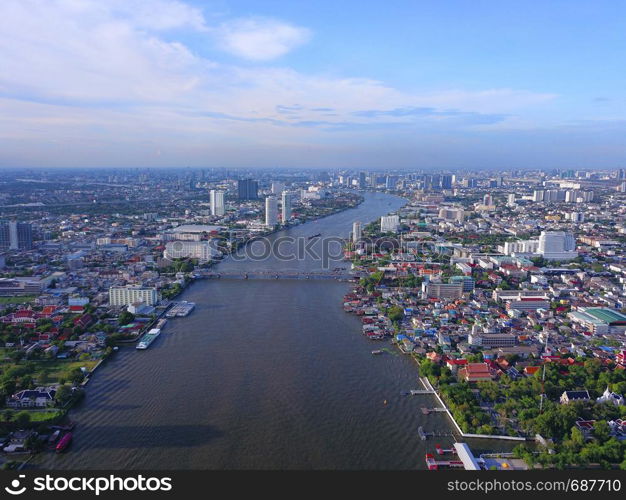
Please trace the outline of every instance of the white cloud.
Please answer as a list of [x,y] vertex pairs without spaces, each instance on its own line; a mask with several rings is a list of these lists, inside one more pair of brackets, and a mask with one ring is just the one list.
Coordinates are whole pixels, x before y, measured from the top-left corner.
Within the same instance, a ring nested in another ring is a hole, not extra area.
[[311,36],[310,30],[273,19],[260,17],[252,17],[232,20],[224,23],[214,30],[214,35],[220,47],[225,51],[242,58],[255,61],[265,61],[277,58],[286,54],[309,40]]
[[[177,154],[191,165],[193,158],[217,158],[230,152],[241,159],[245,148],[263,152],[274,148],[288,153],[324,148],[333,140],[325,131],[331,127],[355,130],[341,136],[341,140],[386,142],[389,136],[372,134],[364,141],[361,127],[384,125],[387,121],[398,125],[425,124],[456,120],[453,126],[475,128],[485,121],[475,114],[524,114],[555,97],[551,95],[512,89],[473,91],[452,90],[426,93],[403,91],[373,79],[304,74],[291,69],[257,64],[253,67],[219,64],[200,56],[176,37],[181,28],[208,42],[218,40],[223,48],[245,59],[263,61],[281,56],[310,38],[309,31],[280,21],[257,18],[229,21],[216,28],[208,26],[201,11],[175,0],[0,0],[0,165],[18,162],[20,157],[31,164],[57,162],[90,164],[90,158],[110,158],[110,162],[151,164],[156,147],[164,153],[158,160],[173,162]],[[394,112],[419,107],[467,112],[444,115]]]

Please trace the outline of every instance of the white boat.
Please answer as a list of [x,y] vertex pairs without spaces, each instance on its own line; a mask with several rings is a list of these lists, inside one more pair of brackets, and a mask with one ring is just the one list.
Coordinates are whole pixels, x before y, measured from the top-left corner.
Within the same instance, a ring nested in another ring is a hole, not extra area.
[[143,350],[147,349],[152,343],[160,334],[161,330],[157,328],[152,329],[141,338],[135,349]]

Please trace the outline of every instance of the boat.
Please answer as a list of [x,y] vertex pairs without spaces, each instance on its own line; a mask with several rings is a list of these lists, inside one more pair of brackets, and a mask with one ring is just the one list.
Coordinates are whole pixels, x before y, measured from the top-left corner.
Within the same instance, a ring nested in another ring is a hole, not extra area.
[[380,350],[372,350],[371,354],[372,353],[374,355],[378,355],[383,354],[384,351]]
[[184,317],[188,315],[195,307],[195,302],[181,301],[183,302],[175,303],[173,306],[166,314],[166,318]]
[[60,430],[55,430],[50,436],[48,439],[48,443],[51,445],[55,443],[59,437],[59,436],[61,432]]
[[317,234],[312,235],[307,238],[310,240],[314,238],[320,237],[321,235],[321,233],[317,233]]
[[57,453],[60,453],[66,449],[70,444],[72,440],[73,436],[72,432],[68,432],[68,433],[64,435],[58,443],[55,449]]
[[160,334],[161,330],[157,328],[152,329],[141,338],[135,349],[143,350],[147,349],[151,344]]

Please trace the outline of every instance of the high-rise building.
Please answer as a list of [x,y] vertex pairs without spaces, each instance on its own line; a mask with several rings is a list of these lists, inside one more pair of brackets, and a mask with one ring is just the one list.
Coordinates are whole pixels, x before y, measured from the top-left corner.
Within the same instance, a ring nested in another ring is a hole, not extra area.
[[212,260],[220,255],[220,251],[217,249],[217,245],[211,241],[172,241],[167,243],[164,253],[164,257],[169,259],[192,258],[198,259],[201,262],[207,262]]
[[265,200],[265,225],[270,228],[275,226],[277,223],[277,214],[278,208],[277,201],[276,197],[272,196],[268,196]]
[[254,200],[258,199],[258,182],[254,180],[250,179],[244,179],[238,181],[238,198],[241,200]]
[[483,198],[483,204],[486,206],[493,206],[493,200],[491,195],[489,194],[485,194]]
[[292,215],[291,193],[286,191],[282,191],[282,223],[285,224],[291,219]]
[[32,225],[29,223],[24,223],[11,221],[0,223],[0,250],[4,250],[8,249],[15,250],[28,250],[32,249]]
[[539,240],[538,251],[544,258],[549,259],[561,260],[572,259],[577,257],[575,237],[572,234],[558,231],[550,232],[543,231],[540,235]]
[[392,215],[390,216],[385,216],[381,217],[381,232],[385,233],[388,232],[397,232],[400,224],[398,215]]
[[111,306],[121,306],[130,305],[137,302],[141,302],[149,306],[155,306],[159,300],[158,294],[156,288],[129,285],[124,287],[111,287],[109,290],[109,301]]
[[366,173],[364,172],[360,172],[359,175],[359,189],[364,189],[367,187],[366,182]]
[[284,183],[275,181],[271,183],[271,193],[274,195],[278,195],[284,191]]
[[224,192],[217,190],[210,190],[210,203],[211,215],[216,216],[223,216],[225,212],[224,197]]
[[447,174],[441,176],[441,188],[444,189],[451,189],[452,187],[452,175],[447,175]]
[[463,208],[445,207],[439,209],[439,218],[449,221],[463,222],[465,216],[465,212]]
[[352,242],[355,243],[362,239],[362,230],[361,223],[357,221],[356,220],[353,224],[352,235]]
[[514,206],[516,203],[516,197],[514,193],[512,193],[508,195],[507,201],[507,205],[510,206]]
[[544,201],[545,195],[545,191],[543,190],[534,190],[533,193],[533,201],[535,202],[539,202]]

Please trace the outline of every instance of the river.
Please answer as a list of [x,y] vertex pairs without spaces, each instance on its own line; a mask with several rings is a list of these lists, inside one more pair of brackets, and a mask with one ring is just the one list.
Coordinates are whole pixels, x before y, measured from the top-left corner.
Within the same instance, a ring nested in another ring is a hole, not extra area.
[[[447,446],[453,440],[447,437],[421,442],[417,434],[417,427],[449,433],[452,429],[444,414],[422,415],[419,407],[436,405],[432,395],[403,397],[400,392],[419,387],[415,363],[405,355],[387,353],[373,357],[371,352],[382,344],[363,338],[359,318],[342,311],[342,299],[350,284],[331,280],[269,280],[200,280],[188,288],[180,298],[198,303],[194,312],[186,318],[170,320],[159,338],[144,352],[126,346],[97,370],[87,387],[86,399],[70,415],[78,424],[72,446],[63,454],[42,453],[33,460],[37,466],[56,469],[424,469],[424,453],[434,450],[435,441]],[[285,236],[348,236],[354,220],[366,223],[402,206],[404,199],[379,193],[368,193],[358,207],[272,235],[273,239]],[[294,264],[271,258],[263,262],[224,260],[216,269],[320,269],[321,262],[309,257]],[[330,267],[347,265],[335,261]]]

